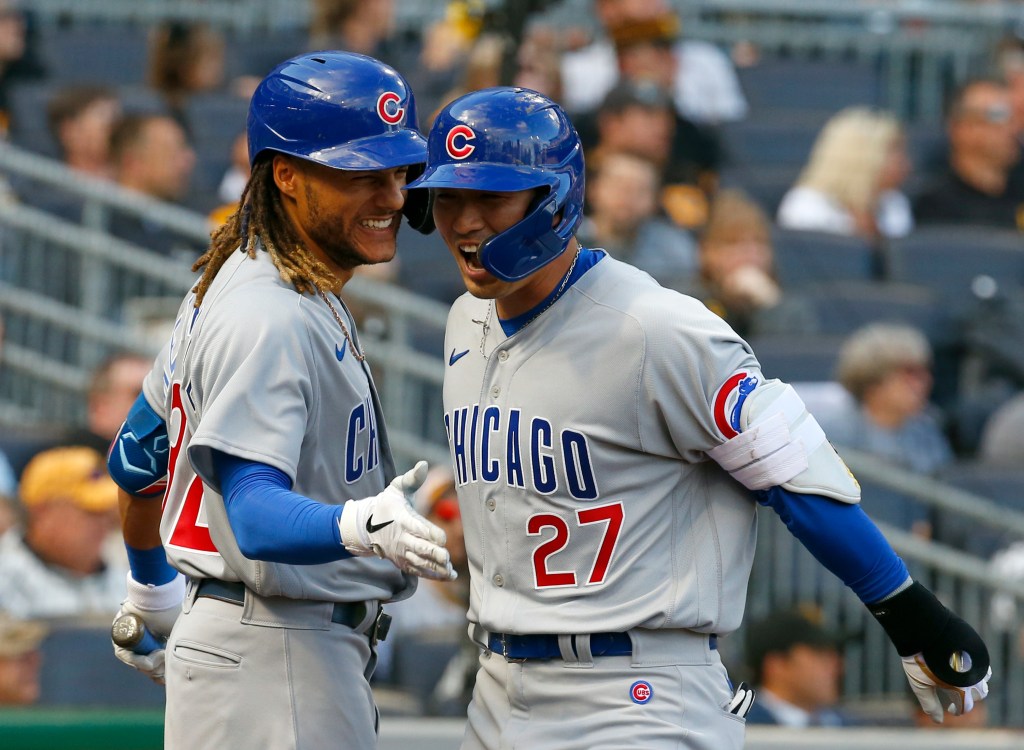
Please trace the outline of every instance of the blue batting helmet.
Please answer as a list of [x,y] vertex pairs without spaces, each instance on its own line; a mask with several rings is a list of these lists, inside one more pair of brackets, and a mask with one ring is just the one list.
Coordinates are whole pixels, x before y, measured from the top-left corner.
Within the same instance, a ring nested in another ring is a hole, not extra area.
[[251,98],[247,124],[248,145],[250,164],[263,152],[269,150],[291,155],[339,169],[358,171],[378,170],[423,163],[426,159],[425,140],[418,131],[414,99],[410,87],[397,71],[373,58],[349,52],[321,51],[301,55],[283,62],[262,80]]
[[428,136],[427,167],[422,177],[409,184],[411,188],[450,188],[508,192],[547,187],[549,192],[535,202],[523,220],[483,242],[479,250],[480,262],[491,274],[506,281],[514,281],[530,275],[563,254],[581,220],[584,200],[584,156],[578,134],[559,105],[537,92],[522,88],[496,87],[469,93],[447,105],[438,115]]

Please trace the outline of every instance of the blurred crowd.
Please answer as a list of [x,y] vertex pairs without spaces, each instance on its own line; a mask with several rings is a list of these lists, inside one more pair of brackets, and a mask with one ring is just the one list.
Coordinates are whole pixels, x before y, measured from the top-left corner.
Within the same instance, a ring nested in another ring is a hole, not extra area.
[[[579,240],[647,271],[664,285],[698,298],[753,342],[768,375],[794,382],[836,446],[862,451],[919,474],[952,479],[964,464],[1006,473],[1008,488],[1024,476],[1024,223],[1024,38],[1010,34],[992,49],[990,69],[950,83],[943,122],[920,126],[861,100],[826,112],[812,101],[789,108],[754,105],[748,72],[779,66],[800,90],[799,67],[769,57],[747,42],[728,49],[689,36],[668,0],[592,0],[593,24],[557,29],[528,20],[546,2],[505,2],[504,13],[472,0],[450,2],[444,18],[424,29],[397,28],[394,0],[313,0],[310,28],[261,45],[233,38],[212,25],[174,22],[154,26],[146,41],[145,86],[62,80],[22,7],[0,0],[0,125],[10,141],[60,161],[74,172],[208,215],[214,227],[233,211],[248,176],[245,107],[256,82],[277,62],[301,50],[335,48],[367,53],[394,65],[412,83],[424,132],[438,108],[463,92],[500,84],[526,85],[560,101],[572,116],[587,149],[587,206]],[[118,607],[126,570],[123,552],[110,535],[117,529],[116,493],[102,458],[141,385],[149,360],[123,352],[97,366],[87,393],[88,422],[33,443],[0,440],[0,704],[29,704],[38,698],[39,651],[49,629],[69,618],[107,617]],[[805,613],[783,611],[750,626],[742,666],[760,691],[756,722],[800,726],[856,723],[838,708],[844,637],[829,633]],[[394,607],[395,630],[382,649],[378,683],[413,694],[417,712],[457,715],[466,707],[475,655],[467,652],[463,614],[469,594],[465,574],[455,583],[424,582],[415,598]],[[399,258],[373,274],[448,303],[463,287],[441,243],[406,230],[399,236]],[[929,507],[888,497],[878,514],[906,530],[994,558],[1003,574],[1024,581],[1024,547],[992,534],[974,541],[949,531]],[[149,251],[190,263],[201,251],[135,214],[113,215],[109,233]],[[466,565],[451,475],[438,471],[420,492],[420,511],[450,532],[453,564]],[[70,221],[82,221],[83,201],[14,181],[3,185],[3,195]],[[1017,279],[991,272],[987,260],[1015,243],[1021,259]],[[819,368],[783,356],[793,344],[815,352]],[[935,251],[959,237],[939,263],[913,251],[919,244]],[[771,132],[767,148],[754,139]]]

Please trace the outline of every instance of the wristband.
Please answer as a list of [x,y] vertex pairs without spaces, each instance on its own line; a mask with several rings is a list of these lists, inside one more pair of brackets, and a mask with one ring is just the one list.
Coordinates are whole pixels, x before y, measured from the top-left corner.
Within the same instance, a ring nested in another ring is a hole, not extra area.
[[986,677],[990,666],[990,659],[986,646],[978,634],[971,626],[941,603],[932,592],[918,582],[914,582],[911,586],[891,597],[868,605],[868,609],[883,627],[902,658],[920,653],[928,667],[936,677],[950,685],[958,687],[971,687]]

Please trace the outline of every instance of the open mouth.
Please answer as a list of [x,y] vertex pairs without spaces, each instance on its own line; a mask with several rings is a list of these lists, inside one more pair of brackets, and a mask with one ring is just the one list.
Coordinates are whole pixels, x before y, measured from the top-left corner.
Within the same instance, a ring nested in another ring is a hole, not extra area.
[[459,250],[460,254],[469,270],[484,270],[479,258],[479,243],[474,243],[470,244],[459,244]]
[[390,228],[394,222],[394,217],[390,217],[385,219],[365,219],[360,222],[362,226],[374,230],[385,230]]

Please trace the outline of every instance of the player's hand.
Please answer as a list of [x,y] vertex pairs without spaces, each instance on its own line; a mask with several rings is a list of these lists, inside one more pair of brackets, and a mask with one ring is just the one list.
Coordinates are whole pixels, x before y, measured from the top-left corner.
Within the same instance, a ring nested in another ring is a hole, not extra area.
[[[147,675],[157,683],[161,685],[165,684],[165,648],[159,648],[147,653],[139,653],[114,644],[114,653],[117,659]],[[123,615],[129,612],[122,606],[115,617],[114,623]]]
[[440,580],[451,580],[457,577],[445,548],[446,536],[443,530],[423,517],[413,509],[409,499],[423,482],[427,473],[427,463],[420,460],[413,469],[395,478],[383,492],[370,498],[347,501],[338,522],[342,543],[351,554],[359,556],[374,555],[389,560],[406,573]]
[[942,723],[945,711],[957,716],[970,712],[973,708],[976,700],[983,700],[988,694],[988,682],[992,675],[991,667],[979,682],[968,687],[956,687],[939,679],[927,665],[922,654],[902,658],[903,667],[911,687],[923,709],[935,722]]
[[[132,613],[138,615],[154,635],[165,640],[170,633],[180,613],[185,590],[185,577],[179,573],[170,581],[161,585],[143,584],[136,582],[129,571],[127,578],[127,594],[115,619],[125,613]],[[164,675],[164,649],[159,649],[146,654],[139,654],[115,645],[114,649],[115,655],[119,660],[145,673],[159,683],[163,685]]]

